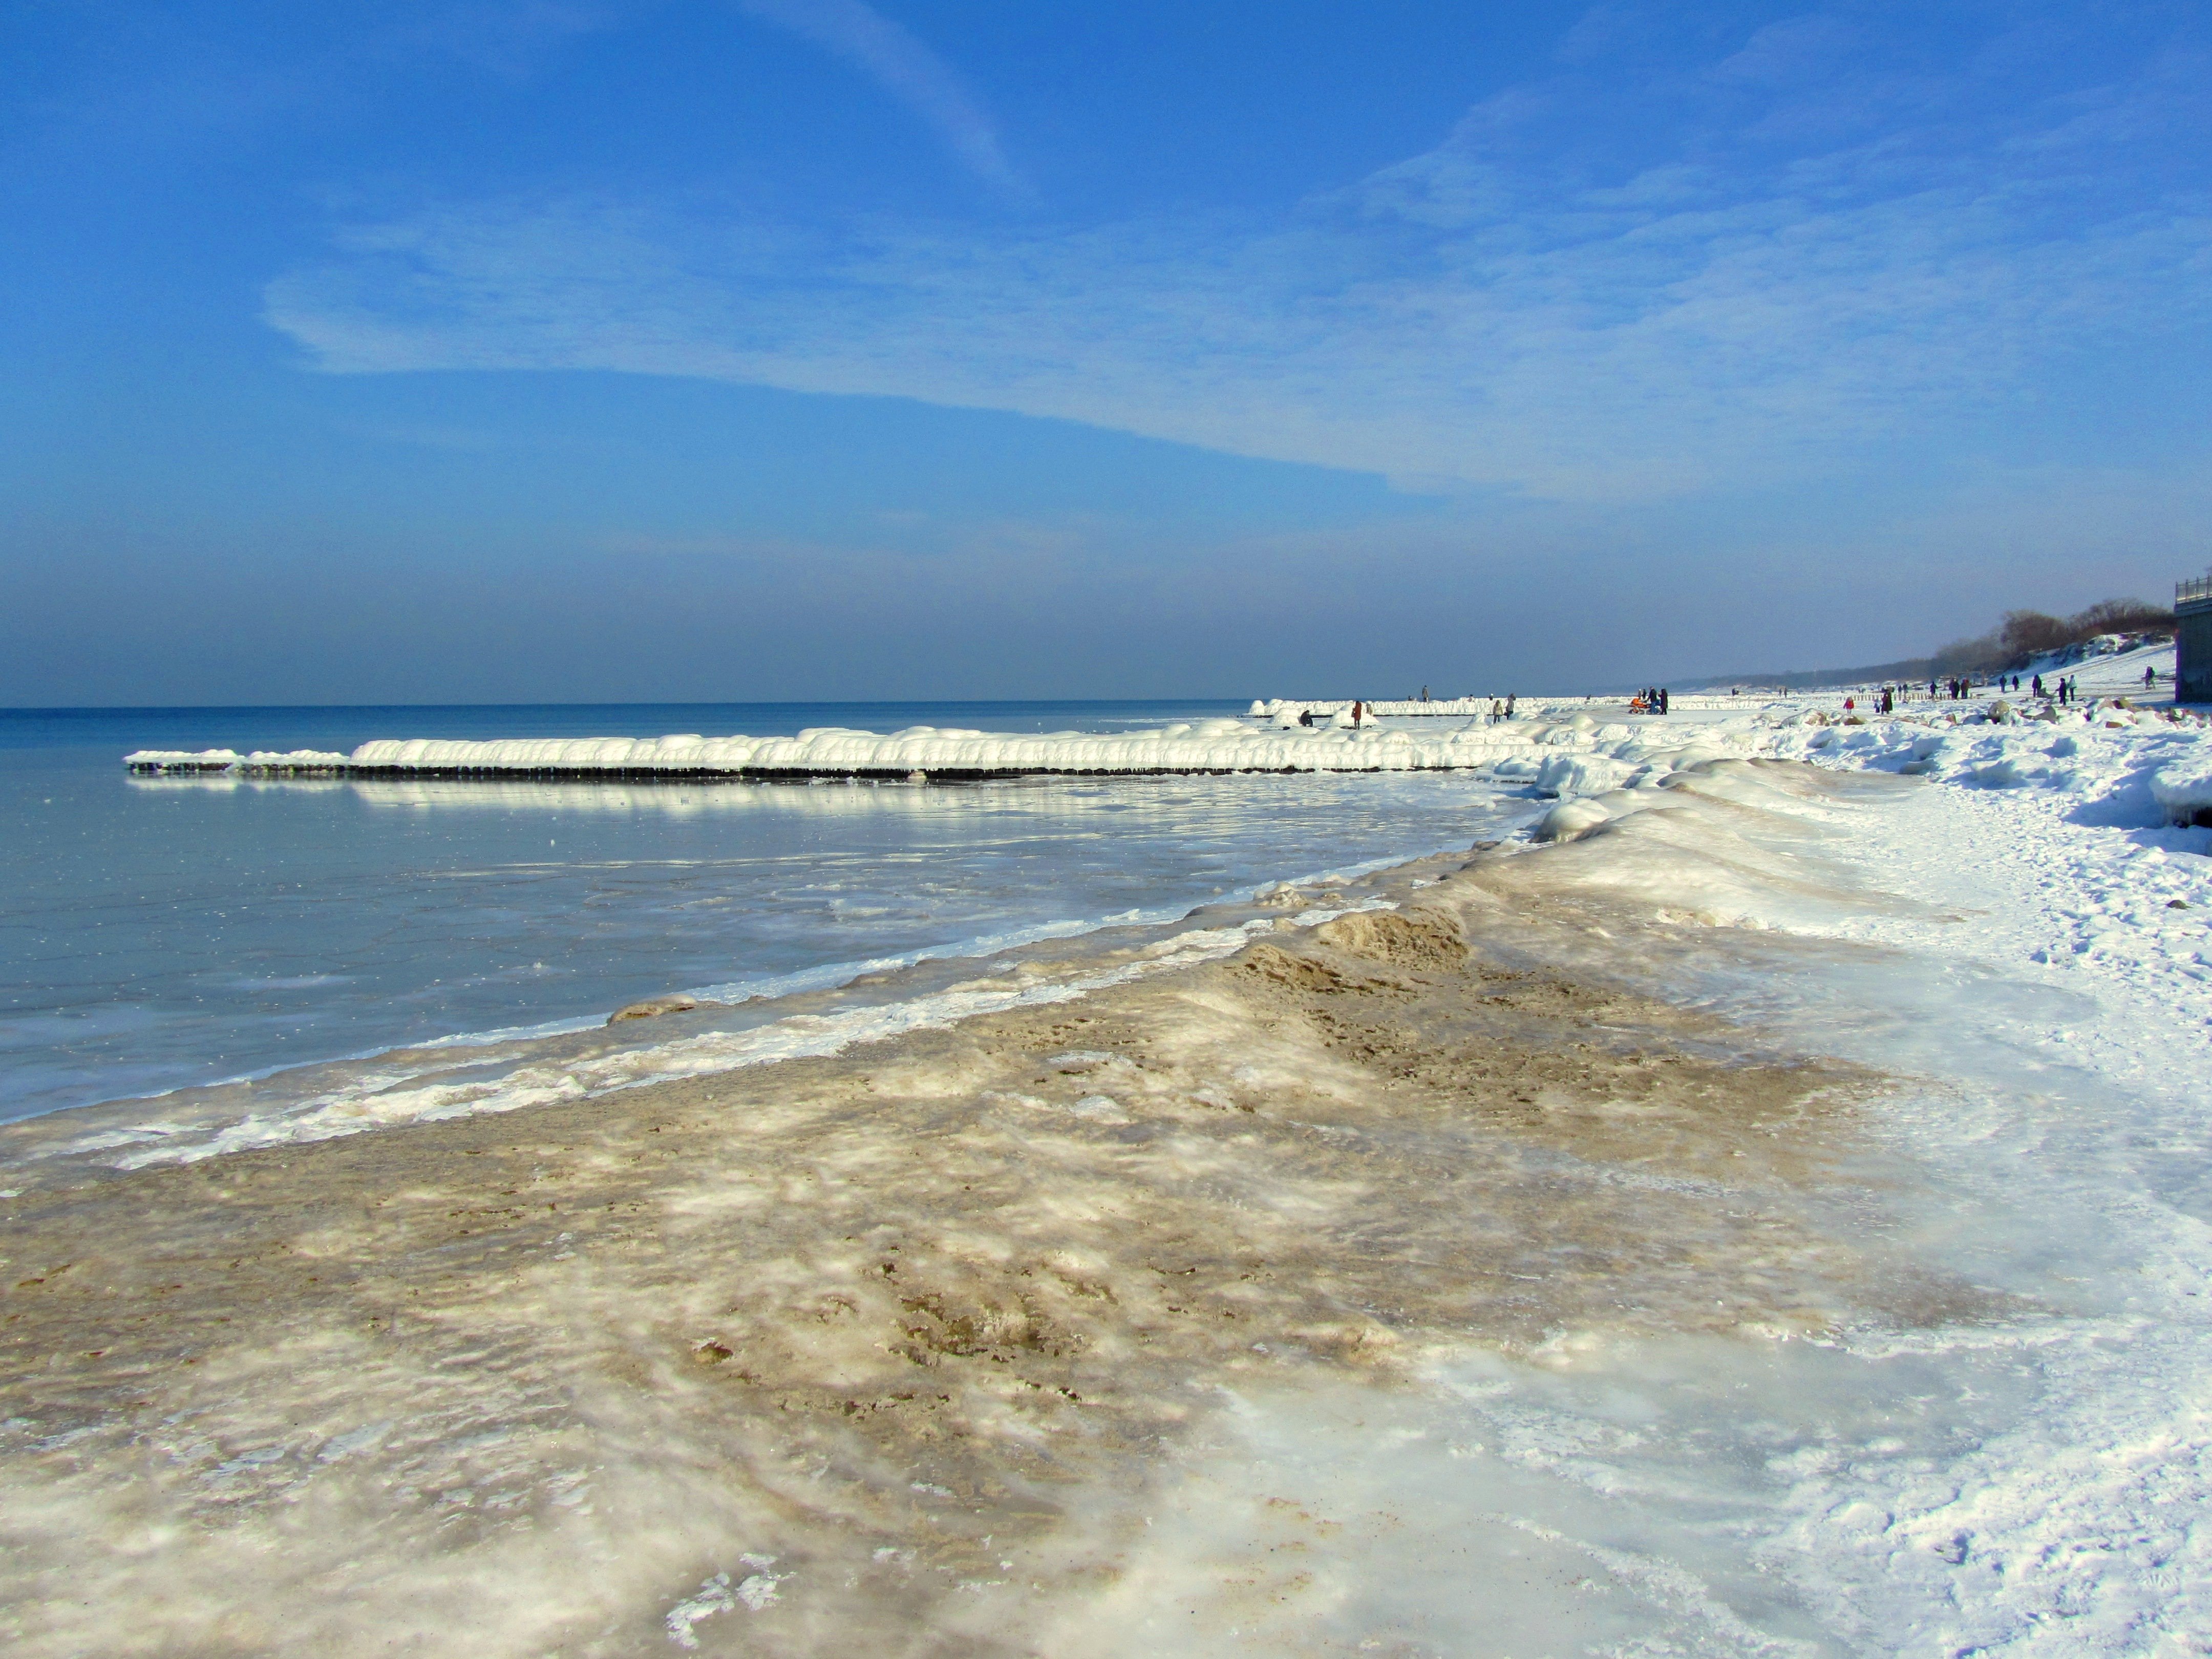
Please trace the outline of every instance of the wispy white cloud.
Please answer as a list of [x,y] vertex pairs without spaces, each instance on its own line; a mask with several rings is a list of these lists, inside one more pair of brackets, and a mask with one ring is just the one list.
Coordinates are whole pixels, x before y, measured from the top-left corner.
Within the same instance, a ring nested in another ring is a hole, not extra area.
[[441,51],[504,76],[519,79],[535,71],[553,54],[575,40],[618,27],[626,19],[616,0],[462,0],[462,3],[392,18],[386,38],[402,46]]
[[1023,184],[1006,159],[993,120],[958,74],[908,30],[860,0],[735,0],[740,11],[803,38],[858,66],[934,128],[961,161],[985,182],[1006,191],[1020,191]]
[[[2207,320],[2212,204],[2131,168],[2126,135],[2158,121],[2188,125],[2189,77],[2168,68],[2134,84],[2076,99],[1966,119],[1956,108],[1925,109],[1921,124],[1778,143],[1775,96],[1644,149],[1630,165],[1554,136],[1592,120],[1592,89],[1570,80],[1515,89],[1473,111],[1443,144],[1273,224],[1182,217],[1046,230],[766,223],[718,203],[553,198],[420,213],[348,232],[336,259],[290,272],[269,289],[269,318],[331,371],[587,368],[727,379],[809,392],[884,394],[1076,420],[1248,455],[1374,471],[1421,487],[1505,490],[1559,499],[1637,501],[1847,477],[1868,454],[1971,447],[2050,391],[2054,363],[2081,349],[2196,337]],[[1836,48],[1838,36],[1810,29],[1752,44],[1771,66]]]

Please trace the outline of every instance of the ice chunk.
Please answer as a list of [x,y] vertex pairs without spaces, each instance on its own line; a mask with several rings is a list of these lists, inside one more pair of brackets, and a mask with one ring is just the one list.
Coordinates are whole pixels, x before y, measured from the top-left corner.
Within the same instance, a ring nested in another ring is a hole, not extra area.
[[1535,775],[1535,787],[1541,793],[1568,798],[1598,794],[1625,785],[1635,769],[1625,763],[1588,754],[1565,753],[1551,756],[1542,763]]
[[2148,782],[2153,798],[2164,811],[2169,823],[2212,823],[2212,752],[2199,745],[2190,754],[2156,768]]
[[1565,800],[1548,811],[1531,830],[1532,839],[1540,842],[1574,840],[1607,822],[1611,816],[1607,808],[1594,799]]

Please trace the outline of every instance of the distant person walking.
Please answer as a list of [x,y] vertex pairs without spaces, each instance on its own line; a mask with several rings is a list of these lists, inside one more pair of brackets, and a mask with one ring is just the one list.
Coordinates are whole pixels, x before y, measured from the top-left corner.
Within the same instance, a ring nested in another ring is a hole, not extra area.
[[2147,690],[2154,686],[2157,679],[2157,672],[2154,666],[2147,665],[2144,672],[2143,682]]

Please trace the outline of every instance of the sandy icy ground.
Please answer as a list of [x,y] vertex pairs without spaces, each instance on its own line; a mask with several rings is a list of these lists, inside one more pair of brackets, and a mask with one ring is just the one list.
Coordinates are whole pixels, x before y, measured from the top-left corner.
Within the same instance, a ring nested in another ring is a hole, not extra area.
[[[1665,951],[1735,950],[1731,929],[1692,935],[1635,880],[1635,860],[1697,830],[1717,881],[1845,911],[1904,902],[1834,887],[1814,826],[1765,807],[1811,796],[1826,809],[1917,785],[1724,762],[1629,836],[1405,866],[1351,896],[1399,905],[1273,934],[1226,961],[848,1052],[542,1109],[126,1173],[67,1168],[9,1206],[0,1345],[0,1626],[15,1653],[1107,1653],[1133,1650],[1109,1620],[1169,1462],[1230,1389],[1391,1397],[1440,1351],[1540,1355],[1591,1333],[1632,1340],[1724,1333],[1752,1344],[1873,1319],[1910,1330],[1990,1318],[2001,1309],[1860,1221],[1905,1175],[1871,1152],[1861,1115],[1897,1084],[1651,996],[1612,966]],[[1334,1522],[1284,1502],[1265,1547],[1326,1555]],[[1292,1604],[1311,1573],[1253,1580],[1249,1600]]]

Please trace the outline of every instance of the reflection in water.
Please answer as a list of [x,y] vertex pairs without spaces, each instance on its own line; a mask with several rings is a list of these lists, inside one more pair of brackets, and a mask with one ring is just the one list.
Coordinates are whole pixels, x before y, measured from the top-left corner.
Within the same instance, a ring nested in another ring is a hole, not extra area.
[[[833,816],[895,813],[931,818],[1012,815],[1053,810],[1077,810],[1104,801],[1119,781],[1074,780],[1043,776],[951,783],[859,779],[683,781],[663,783],[523,779],[501,781],[354,779],[220,775],[130,775],[125,781],[131,791],[156,793],[325,796],[342,793],[379,808],[645,815],[684,817],[712,813],[779,813]],[[1200,803],[1191,789],[1216,781],[1171,778],[1135,780],[1136,793],[1116,796],[1103,810],[1141,814],[1176,811]],[[1227,779],[1231,787],[1279,787],[1279,779]]]
[[510,781],[277,777],[260,775],[131,775],[125,781],[133,792],[174,793],[325,795],[343,792],[372,806],[421,810],[454,809],[694,816],[711,811],[801,811],[830,812],[896,810],[925,794],[939,797],[923,810],[937,811],[958,805],[957,796],[972,792],[974,786],[937,786],[853,780],[780,782],[732,779],[726,781],[691,780],[669,783],[597,782],[519,779]]
[[783,784],[767,782],[598,783],[529,781],[502,781],[360,780],[347,784],[366,803],[385,808],[503,810],[638,814],[658,813],[673,817],[762,811],[801,811],[831,814],[898,811],[959,811],[959,801],[919,803],[921,795],[968,793],[902,783],[844,782]]

